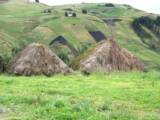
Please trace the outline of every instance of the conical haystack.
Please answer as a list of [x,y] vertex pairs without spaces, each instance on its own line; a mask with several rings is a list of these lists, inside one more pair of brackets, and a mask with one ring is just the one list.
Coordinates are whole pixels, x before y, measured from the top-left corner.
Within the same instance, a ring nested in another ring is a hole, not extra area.
[[26,76],[33,75],[38,75],[43,74],[49,76],[47,75],[52,75],[58,73],[63,73],[65,74],[71,72],[71,69],[59,58],[48,48],[46,46],[36,43],[34,43],[29,45],[17,55],[11,61],[9,65],[9,73],[11,73],[19,75],[28,75]]
[[127,51],[126,49],[122,48],[113,40],[110,40],[102,42],[95,47],[89,55],[84,58],[84,59],[80,61],[80,65],[79,66],[81,71],[86,72],[84,73],[100,72],[117,71],[122,71],[139,70],[143,70],[143,66],[141,62],[132,54]]

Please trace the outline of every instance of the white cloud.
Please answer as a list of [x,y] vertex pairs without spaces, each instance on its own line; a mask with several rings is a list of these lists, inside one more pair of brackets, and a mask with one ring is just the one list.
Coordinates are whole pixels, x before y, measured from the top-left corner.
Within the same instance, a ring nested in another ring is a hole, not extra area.
[[[110,2],[117,3],[128,4],[134,6],[136,8],[150,12],[157,13],[159,13],[160,15],[160,0],[39,0],[43,3],[50,5],[58,5],[67,4],[76,3],[87,2],[91,3],[95,2],[93,3],[98,2]],[[30,0],[32,1],[34,0]]]

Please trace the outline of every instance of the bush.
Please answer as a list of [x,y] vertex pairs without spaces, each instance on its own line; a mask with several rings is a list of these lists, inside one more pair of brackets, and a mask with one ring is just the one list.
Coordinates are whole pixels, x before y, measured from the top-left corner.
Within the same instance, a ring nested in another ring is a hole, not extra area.
[[5,64],[3,59],[0,55],[0,72],[4,72],[5,70]]
[[64,101],[59,101],[61,100],[55,102],[55,107],[57,108],[61,108],[65,106],[66,105],[62,102]]
[[52,12],[51,9],[48,9],[48,13],[51,13]]
[[81,43],[81,49],[80,47],[79,52],[80,54],[85,52],[91,45],[92,44],[86,43]]
[[44,13],[52,13],[52,10],[51,9],[47,9],[42,12]]
[[[153,50],[158,50],[159,46],[159,42],[155,41],[151,39],[152,38],[151,34],[148,34],[150,33],[146,31],[142,26],[146,27],[149,30],[158,37],[160,37],[160,17],[154,18],[147,16],[144,16],[134,19],[134,22],[133,20],[132,25],[133,29],[138,36],[142,38],[142,42],[146,44]],[[150,39],[151,40],[147,41],[143,38],[148,38],[146,39],[150,38]]]
[[58,55],[58,57],[62,60],[67,64],[68,64],[70,60],[69,59],[68,54],[64,52],[60,52]]
[[73,13],[73,17],[76,17],[77,16],[76,13]]
[[114,4],[110,3],[106,3],[105,6],[108,7],[114,7]]
[[8,64],[12,57],[10,54],[6,54],[2,56],[0,56],[0,72],[6,72],[6,71]]
[[85,14],[87,14],[87,10],[83,9],[82,8],[82,13]]
[[65,11],[65,16],[68,17],[68,13],[66,12]]

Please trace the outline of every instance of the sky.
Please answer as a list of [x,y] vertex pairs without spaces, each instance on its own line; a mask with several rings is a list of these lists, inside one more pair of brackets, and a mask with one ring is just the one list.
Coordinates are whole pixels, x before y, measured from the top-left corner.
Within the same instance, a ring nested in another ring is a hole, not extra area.
[[[117,3],[124,4],[128,4],[132,6],[141,10],[147,11],[147,12],[160,14],[160,0],[40,0],[40,2],[50,5],[60,5],[67,4],[80,3],[84,2],[89,3],[97,3],[106,2]],[[30,0],[32,1],[34,0]]]

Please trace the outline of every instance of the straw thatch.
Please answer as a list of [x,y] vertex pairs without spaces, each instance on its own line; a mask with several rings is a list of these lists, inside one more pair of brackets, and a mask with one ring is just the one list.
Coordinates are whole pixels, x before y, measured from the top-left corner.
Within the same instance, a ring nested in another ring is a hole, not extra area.
[[139,61],[137,57],[136,57],[125,49],[120,47],[114,40],[110,40],[102,42],[96,46],[88,56],[84,59],[80,61],[80,70],[84,72],[85,73],[100,72],[117,71],[124,71],[139,70],[143,70],[143,64]]
[[9,65],[9,70],[8,68],[9,73],[12,73],[18,75],[28,75],[26,76],[34,75],[38,75],[43,74],[48,76],[51,75],[59,73],[63,73],[66,74],[72,71],[64,62],[53,53],[50,49],[43,45],[36,43],[35,43],[28,45],[28,46],[12,59]]

